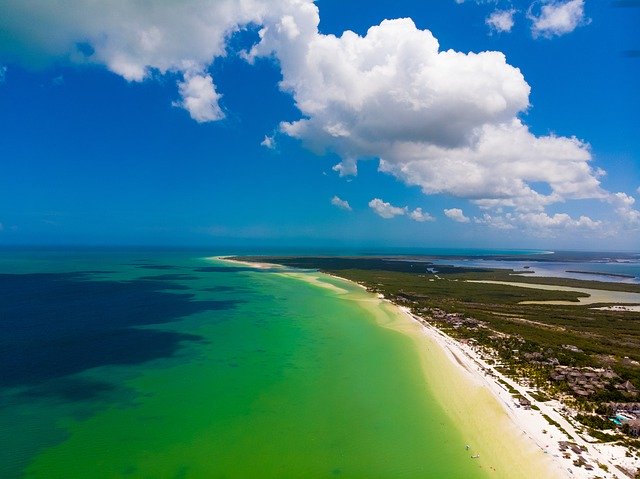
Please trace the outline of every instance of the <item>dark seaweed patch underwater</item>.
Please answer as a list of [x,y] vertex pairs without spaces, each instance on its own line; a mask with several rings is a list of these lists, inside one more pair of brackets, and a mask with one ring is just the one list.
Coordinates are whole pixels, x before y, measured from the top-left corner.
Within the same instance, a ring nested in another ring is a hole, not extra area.
[[99,366],[118,364],[134,364],[173,355],[183,342],[202,339],[195,335],[143,328],[139,326],[168,323],[199,312],[233,308],[237,301],[231,300],[196,301],[193,294],[166,291],[178,285],[167,285],[165,281],[141,280],[116,281],[112,280],[94,280],[91,273],[80,272],[76,273],[0,274],[0,387],[20,386],[41,383]]

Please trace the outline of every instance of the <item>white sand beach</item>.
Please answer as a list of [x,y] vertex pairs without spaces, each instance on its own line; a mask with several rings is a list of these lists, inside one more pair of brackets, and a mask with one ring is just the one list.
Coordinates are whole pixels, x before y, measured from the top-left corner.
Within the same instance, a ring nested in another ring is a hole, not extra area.
[[[483,469],[489,470],[492,477],[509,479],[550,478],[612,479],[627,477],[617,466],[633,471],[640,466],[638,459],[627,457],[625,447],[591,442],[581,436],[563,411],[564,406],[557,401],[540,402],[532,397],[529,390],[497,371],[476,348],[453,339],[411,312],[408,308],[396,305],[382,296],[363,291],[344,295],[346,299],[355,300],[372,312],[382,326],[391,328],[412,338],[421,359],[426,381],[444,410],[459,426],[469,446],[470,457],[476,456]],[[322,288],[329,288],[343,295],[347,290],[323,281],[321,277],[330,277],[322,273],[286,273]],[[530,401],[533,408],[522,408],[505,384]],[[561,442],[569,442],[571,445],[561,452]],[[334,280],[357,284],[342,278],[331,276]],[[563,430],[547,421],[545,415]],[[243,263],[256,267],[260,263]],[[239,263],[225,258],[215,258]]]
[[[502,425],[502,430],[494,430],[494,435],[502,440],[511,437],[508,442],[511,447],[513,439],[526,445],[518,446],[528,453],[528,460],[548,466],[548,473],[536,477],[614,478],[626,477],[616,466],[620,466],[633,471],[639,466],[637,458],[626,457],[625,447],[587,442],[566,418],[561,404],[557,401],[540,402],[534,399],[526,389],[494,369],[473,347],[458,342],[410,313],[407,308],[398,307],[409,317],[420,324],[427,339],[448,357],[450,365],[457,366],[457,374],[465,376],[468,384],[460,391],[468,396],[458,400],[457,406],[464,409],[453,413],[466,415],[471,414],[483,414],[477,421],[479,428],[484,428],[483,422],[498,420]],[[469,404],[469,387],[474,394],[472,383],[491,394],[500,407],[503,415],[491,416],[491,409],[484,405]],[[512,395],[500,381],[507,383],[540,410],[524,409],[518,405]],[[445,385],[453,383],[451,372],[440,373],[442,401],[453,400]],[[565,453],[560,451],[560,441],[569,441],[584,450],[578,455],[569,448]],[[580,456],[586,464],[591,464],[594,470],[588,470],[583,466],[578,467],[574,463]],[[510,452],[505,447],[495,459],[499,463],[504,460],[504,454]],[[567,433],[552,425],[544,418],[543,414],[559,424]],[[431,382],[436,372],[432,366],[427,372]],[[496,452],[497,447],[493,444],[487,453]],[[517,477],[510,475],[496,474],[496,477]],[[541,453],[536,455],[531,447]],[[600,465],[606,467],[606,472]]]
[[238,260],[231,257],[222,256],[205,257],[204,259],[209,260],[215,260],[232,262],[232,263],[249,267],[257,269],[265,269],[284,268],[280,265],[267,263],[265,262],[253,262]]

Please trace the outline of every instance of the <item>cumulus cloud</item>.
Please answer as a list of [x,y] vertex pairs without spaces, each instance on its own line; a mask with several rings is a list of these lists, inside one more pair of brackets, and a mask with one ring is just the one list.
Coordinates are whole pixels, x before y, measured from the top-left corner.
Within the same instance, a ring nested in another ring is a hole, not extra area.
[[296,7],[303,0],[185,0],[178,2],[156,2],[151,5],[147,0],[106,0],[89,2],[82,0],[39,2],[19,0],[3,0],[0,18],[0,29],[3,33],[2,38],[11,40],[0,40],[0,53],[11,59],[37,66],[56,61],[67,61],[78,63],[100,64],[129,81],[142,81],[157,73],[175,72],[182,77],[178,85],[182,100],[176,103],[186,108],[196,121],[215,121],[223,117],[213,80],[206,70],[216,57],[224,56],[227,38],[234,32],[251,23],[262,24],[268,17]]
[[382,200],[378,198],[374,198],[368,204],[371,209],[378,215],[383,218],[388,219],[392,218],[396,216],[400,216],[404,215],[408,213],[408,207],[398,207],[394,206],[389,203]]
[[553,236],[563,231],[574,231],[581,230],[586,231],[601,232],[604,223],[600,220],[596,220],[584,215],[575,218],[566,213],[558,213],[551,215],[543,212],[515,213],[508,213],[502,214],[493,214],[485,213],[479,217],[474,217],[474,223],[502,230],[510,230],[516,228],[527,231],[532,234],[538,236]]
[[[544,37],[549,38],[566,34],[571,32],[579,26],[590,23],[590,20],[585,17],[584,10],[584,0],[546,0],[542,2],[534,2],[530,8],[527,15],[532,23],[531,29],[533,37]],[[539,5],[541,5],[539,12],[535,14],[534,9]]]
[[212,77],[208,75],[186,73],[184,81],[178,83],[179,91],[182,98],[181,102],[175,102],[173,106],[180,106],[188,111],[192,119],[200,123],[219,120],[225,117],[217,101],[222,96],[216,92],[213,82]]
[[[448,148],[431,144],[402,142],[392,145],[380,162],[380,170],[391,174],[408,184],[421,187],[425,194],[446,193],[459,197],[471,199],[484,206],[506,206],[526,210],[540,210],[546,205],[567,199],[606,198],[606,193],[601,189],[599,177],[602,173],[589,167],[591,157],[588,145],[575,138],[558,137],[553,135],[536,137],[516,118],[509,122],[498,124],[486,124],[476,130],[478,137],[472,144],[457,148]],[[552,192],[546,194],[540,193],[531,185],[535,182],[546,183]]]
[[516,12],[516,9],[511,9],[507,10],[496,10],[493,12],[486,18],[485,23],[489,26],[492,31],[499,32],[510,32],[513,27],[515,23],[514,17]]
[[509,213],[502,216],[500,215],[490,215],[489,213],[485,213],[480,217],[474,217],[474,223],[486,225],[493,228],[504,230],[515,229],[515,218],[513,214]]
[[[140,81],[168,73],[177,78],[178,102],[198,122],[215,121],[225,117],[217,87],[209,69],[214,59],[225,55],[228,37],[248,25],[259,25],[259,41],[242,56],[251,63],[258,57],[274,57],[282,73],[281,89],[292,94],[302,118],[279,124],[280,131],[303,142],[314,151],[336,153],[341,161],[333,169],[343,176],[356,175],[360,159],[379,158],[379,170],[418,187],[426,194],[446,194],[471,200],[484,209],[513,208],[516,214],[543,213],[548,205],[571,199],[610,198],[599,182],[603,171],[591,167],[590,145],[578,138],[553,135],[535,136],[520,118],[529,107],[530,88],[519,69],[509,64],[502,52],[486,51],[478,53],[443,50],[431,32],[417,28],[411,19],[386,20],[372,27],[362,36],[348,30],[338,36],[319,33],[319,8],[310,0],[186,0],[179,2],[159,2],[151,8],[146,0],[88,2],[81,0],[42,2],[4,0],[0,24],[0,54],[11,60],[40,63],[59,61],[102,65],[129,81]],[[527,11],[536,35],[551,36],[566,33],[584,22],[584,0],[546,0]],[[491,23],[494,29],[507,28],[513,14]],[[273,147],[273,137],[266,136],[262,146]],[[389,211],[411,216],[407,207]],[[384,212],[382,199],[374,204]]]
[[581,228],[594,229],[600,226],[602,222],[594,220],[589,217],[583,215],[576,219],[565,213],[557,213],[553,215],[549,215],[545,213],[527,213],[519,216],[519,221],[526,223],[528,226],[536,228]]
[[498,52],[485,52],[477,54],[463,54],[452,50],[440,52],[438,42],[428,30],[418,30],[411,19],[384,20],[380,25],[371,27],[364,38],[348,31],[340,37],[318,34],[315,25],[307,47],[294,55],[283,48],[281,39],[272,39],[267,32],[257,51],[274,48],[281,62],[284,76],[283,87],[293,92],[297,105],[305,116],[302,120],[283,124],[282,128],[289,135],[300,138],[320,150],[332,149],[348,161],[371,154],[377,157],[392,145],[400,143],[422,143],[447,148],[466,146],[477,137],[476,128],[484,124],[506,121],[528,106],[529,87],[519,70],[508,65],[503,54]]
[[636,226],[640,225],[640,211],[636,209],[629,209],[619,212],[623,219],[626,224],[632,226]]
[[421,207],[418,207],[413,210],[409,210],[408,206],[398,207],[393,205],[378,198],[374,198],[368,204],[371,209],[377,214],[383,218],[388,219],[398,216],[408,216],[412,221],[420,222],[435,221],[435,218],[427,212],[424,212]]
[[342,199],[337,196],[334,196],[331,200],[331,204],[341,209],[348,211],[352,211],[352,207],[350,205],[348,201]]
[[632,226],[640,226],[640,211],[634,208],[635,198],[622,192],[618,192],[610,196],[608,201],[614,205],[616,212],[623,221],[624,224]]
[[[418,30],[411,19],[386,20],[368,30],[364,37],[346,30],[340,37],[318,33],[318,11],[312,6],[297,13],[287,24],[266,25],[260,32],[261,40],[246,56],[251,60],[257,56],[274,54],[279,60],[283,76],[281,87],[292,94],[303,116],[300,120],[281,123],[281,132],[301,140],[315,152],[336,152],[342,161],[333,168],[343,176],[356,174],[358,160],[365,158],[379,158],[379,170],[392,175],[409,185],[419,186],[426,195],[442,193],[485,203],[536,211],[543,210],[546,205],[569,199],[607,197],[599,182],[600,171],[590,167],[591,155],[588,144],[574,137],[535,136],[517,116],[528,109],[530,88],[519,69],[508,64],[501,52],[462,53],[451,50],[441,51],[438,42],[429,30]],[[548,184],[551,193],[540,193],[532,184]],[[292,23],[296,25],[296,40],[290,40],[289,30]]]
[[450,209],[444,209],[444,212],[445,216],[446,216],[454,221],[462,223],[466,223],[470,222],[470,219],[464,215],[463,210],[458,208],[452,208]]
[[430,214],[426,212],[423,212],[422,208],[418,207],[412,211],[408,214],[411,219],[418,222],[435,221],[435,218]]
[[263,146],[268,149],[274,149],[276,146],[275,138],[276,137],[272,136],[265,135],[263,141],[259,144]]

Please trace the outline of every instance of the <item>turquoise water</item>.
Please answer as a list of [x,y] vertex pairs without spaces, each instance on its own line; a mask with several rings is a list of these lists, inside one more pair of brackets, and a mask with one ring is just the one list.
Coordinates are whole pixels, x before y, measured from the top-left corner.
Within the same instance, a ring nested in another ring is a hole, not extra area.
[[331,289],[271,271],[260,271],[205,259],[210,252],[111,251],[31,251],[0,254],[0,325],[2,329],[0,357],[0,476],[4,478],[134,477],[247,478],[325,477],[366,478],[483,478],[485,474],[464,448],[465,438],[432,397],[411,339],[385,326],[360,302],[365,295],[359,288],[331,279],[322,279]]

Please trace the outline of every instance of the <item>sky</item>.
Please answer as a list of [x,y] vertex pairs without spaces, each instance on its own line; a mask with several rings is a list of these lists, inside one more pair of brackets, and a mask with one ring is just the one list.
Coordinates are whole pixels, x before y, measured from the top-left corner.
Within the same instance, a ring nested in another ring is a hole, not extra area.
[[639,251],[640,243],[640,67],[640,2],[633,0],[381,0],[376,2],[333,0],[197,0],[150,2],[146,0],[0,0],[0,245],[114,245],[290,247],[375,248],[380,247],[558,249]]

